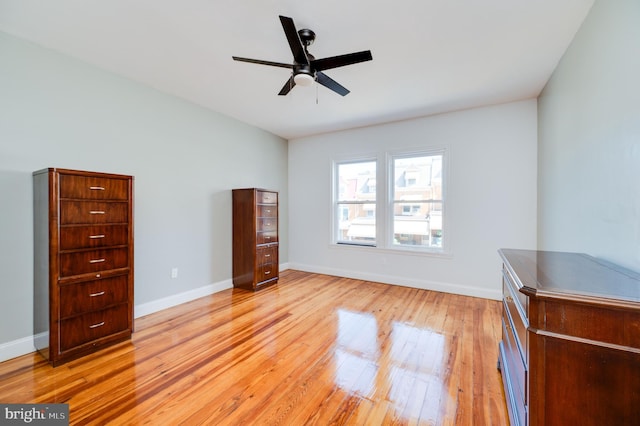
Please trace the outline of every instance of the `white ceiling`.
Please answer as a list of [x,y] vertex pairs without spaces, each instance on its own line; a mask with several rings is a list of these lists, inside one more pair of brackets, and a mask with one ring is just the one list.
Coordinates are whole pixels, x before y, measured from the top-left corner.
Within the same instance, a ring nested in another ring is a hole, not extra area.
[[[74,57],[133,80],[230,116],[288,139],[314,134],[535,97],[539,94],[591,7],[593,0],[318,0],[0,0],[0,30]],[[277,15],[292,16],[298,29],[309,28],[316,32],[316,41],[309,49],[316,59],[370,49],[374,60],[325,72],[352,92],[344,98],[323,87],[295,87],[286,97],[277,94],[291,73],[287,69],[232,61],[232,55],[288,63],[293,59]]]

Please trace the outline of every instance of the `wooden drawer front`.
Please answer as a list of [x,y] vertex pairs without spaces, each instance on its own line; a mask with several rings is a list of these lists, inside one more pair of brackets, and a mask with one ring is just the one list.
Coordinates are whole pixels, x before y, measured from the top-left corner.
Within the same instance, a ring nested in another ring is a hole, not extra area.
[[277,218],[278,214],[278,211],[277,206],[273,205],[258,205],[257,208],[257,217],[262,218]]
[[277,278],[278,274],[278,246],[261,248],[256,250],[256,260],[257,264],[256,273],[256,281],[261,282]]
[[528,368],[524,358],[517,344],[518,337],[515,333],[509,312],[503,304],[503,339],[506,350],[507,348],[507,353],[512,359],[512,363],[514,364],[511,369],[519,384],[523,397],[525,394],[524,390],[525,388],[525,372]]
[[61,321],[60,326],[60,350],[61,352],[106,336],[122,331],[127,330],[129,326],[128,309],[128,304],[123,304],[114,307],[99,311],[89,313],[69,319]]
[[278,225],[278,219],[276,218],[257,218],[256,223],[256,228],[258,232],[265,231],[277,231]]
[[128,203],[124,202],[94,202],[72,201],[61,201],[60,206],[60,225],[75,224],[89,224],[112,223],[128,223]]
[[507,364],[506,369],[503,367],[502,375],[508,372],[509,376],[507,378],[510,382],[514,400],[514,404],[510,407],[514,409],[520,425],[525,425],[527,399],[526,390],[526,371],[518,351],[515,347],[513,342],[514,336],[508,323],[508,319],[503,316],[502,324],[503,330],[503,336],[502,345],[505,352],[505,356]]
[[109,249],[64,253],[60,255],[60,276],[65,277],[87,273],[96,272],[120,268],[125,268],[129,266],[128,253],[128,246],[123,248]]
[[60,249],[65,250],[125,245],[128,243],[128,225],[103,225],[99,226],[82,226],[60,227]]
[[278,201],[278,195],[276,192],[258,191],[257,192],[257,203],[260,204],[271,204],[276,205]]
[[90,177],[60,174],[60,198],[96,199],[125,200],[129,200],[129,180],[123,179],[100,177]]
[[257,278],[256,280],[258,283],[273,279],[278,277],[278,268],[276,264],[269,263],[271,264],[259,265],[257,269]]
[[524,362],[528,364],[528,340],[527,329],[529,326],[528,318],[524,314],[524,308],[520,305],[520,300],[516,295],[516,293],[521,294],[516,291],[505,274],[503,285],[503,301],[512,323],[516,337],[516,344]]
[[61,286],[60,289],[60,317],[64,318],[82,313],[100,310],[113,305],[126,302],[128,299],[128,274],[119,276],[92,281]]
[[271,232],[258,232],[256,237],[258,245],[278,242],[278,236],[277,231],[273,231]]
[[256,250],[256,260],[258,265],[277,264],[278,262],[278,246],[274,247],[260,248]]

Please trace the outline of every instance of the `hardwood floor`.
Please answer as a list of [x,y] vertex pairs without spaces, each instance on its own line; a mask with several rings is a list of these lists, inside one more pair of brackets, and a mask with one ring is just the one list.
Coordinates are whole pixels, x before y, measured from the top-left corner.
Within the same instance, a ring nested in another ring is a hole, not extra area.
[[319,424],[381,425],[385,424],[466,425],[508,425],[500,375],[496,368],[498,342],[500,338],[500,302],[296,271],[284,271],[278,285],[254,293],[243,290],[228,290],[137,319],[132,340],[52,369],[37,353],[0,363],[0,403],[69,403],[71,424],[233,425],[276,424],[288,425]]

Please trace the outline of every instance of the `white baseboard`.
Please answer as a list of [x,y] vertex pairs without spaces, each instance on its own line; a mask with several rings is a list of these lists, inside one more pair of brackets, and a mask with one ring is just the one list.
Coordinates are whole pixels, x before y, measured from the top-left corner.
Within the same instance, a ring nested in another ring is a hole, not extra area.
[[[184,303],[221,291],[233,288],[233,281],[229,279],[223,281],[167,297],[143,304],[134,307],[134,318],[138,318],[144,316]],[[279,264],[279,270],[282,271],[289,269],[289,263]]]
[[287,265],[292,269],[315,273],[331,275],[382,283],[436,291],[456,294],[494,300],[501,300],[502,294],[498,288],[496,290],[450,283],[446,283],[427,280],[410,279],[402,277],[384,275],[359,271],[345,270],[341,269],[321,267],[304,264],[292,263]]
[[221,291],[232,288],[233,287],[232,280],[228,279],[223,281],[173,295],[164,298],[134,306],[134,318],[138,318],[144,316],[178,305]]
[[32,335],[27,337],[21,338],[16,340],[0,344],[0,362],[36,351],[34,344],[34,339]]

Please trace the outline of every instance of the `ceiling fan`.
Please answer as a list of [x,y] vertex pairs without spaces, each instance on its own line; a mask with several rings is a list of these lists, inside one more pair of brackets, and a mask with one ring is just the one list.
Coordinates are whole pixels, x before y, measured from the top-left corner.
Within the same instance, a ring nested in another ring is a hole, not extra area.
[[293,64],[252,59],[233,56],[233,60],[292,69],[292,74],[278,94],[286,96],[295,85],[307,86],[316,81],[320,84],[343,96],[347,95],[350,91],[322,72],[326,70],[371,60],[372,56],[369,50],[320,59],[316,59],[308,51],[308,46],[315,41],[315,33],[309,29],[302,29],[297,31],[292,18],[283,16],[279,17],[293,55]]

